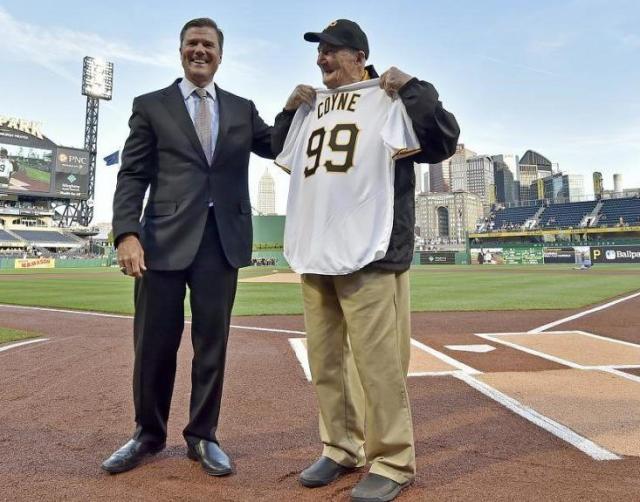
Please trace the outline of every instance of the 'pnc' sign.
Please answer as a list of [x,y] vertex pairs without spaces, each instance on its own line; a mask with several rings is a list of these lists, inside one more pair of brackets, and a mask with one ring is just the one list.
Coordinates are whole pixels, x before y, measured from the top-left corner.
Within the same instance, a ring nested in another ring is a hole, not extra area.
[[87,166],[89,161],[88,157],[84,156],[74,155],[70,155],[65,153],[61,153],[58,155],[58,159],[61,163],[66,164],[66,163]]

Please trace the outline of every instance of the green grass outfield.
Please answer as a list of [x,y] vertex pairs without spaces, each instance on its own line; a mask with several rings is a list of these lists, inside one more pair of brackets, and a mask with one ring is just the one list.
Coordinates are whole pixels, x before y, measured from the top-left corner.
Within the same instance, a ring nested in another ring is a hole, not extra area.
[[[640,289],[640,268],[636,265],[597,265],[589,271],[575,271],[571,265],[517,266],[418,266],[411,269],[412,311],[467,311],[553,309],[567,309],[580,308]],[[98,311],[126,314],[133,313],[132,290],[134,281],[112,268],[0,270],[0,303]],[[233,315],[302,314],[302,304],[299,284],[239,283]],[[240,278],[271,274],[273,269],[269,267],[255,267],[240,270]]]
[[0,327],[0,345],[5,343],[17,341],[35,337],[39,336],[38,334],[20,330],[16,330],[5,328]]
[[25,166],[24,169],[26,174],[30,179],[46,183],[49,183],[52,175],[48,172],[41,171],[37,169],[27,166]]

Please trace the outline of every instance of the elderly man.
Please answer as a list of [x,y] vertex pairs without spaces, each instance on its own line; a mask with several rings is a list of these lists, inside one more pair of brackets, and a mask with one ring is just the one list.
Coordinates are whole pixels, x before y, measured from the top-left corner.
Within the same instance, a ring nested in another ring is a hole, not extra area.
[[[212,19],[200,18],[187,22],[180,33],[180,55],[185,76],[166,88],[135,99],[113,203],[113,231],[122,272],[136,278],[135,295],[133,391],[136,427],[133,438],[101,465],[109,474],[127,471],[165,447],[167,423],[176,369],[176,355],[184,325],[184,298],[188,285],[192,312],[191,339],[194,351],[189,421],[184,430],[189,458],[199,461],[207,474],[220,476],[232,473],[231,461],[219,445],[216,434],[221,401],[230,316],[235,296],[238,268],[251,264],[252,243],[251,209],[248,188],[248,164],[251,151],[271,159],[271,129],[262,121],[253,103],[219,88],[213,81],[222,59],[224,34]],[[148,187],[149,197],[141,222],[142,203]]]
[[414,480],[416,470],[412,421],[406,383],[410,349],[409,270],[414,244],[414,162],[439,162],[454,154],[460,130],[454,116],[444,109],[433,86],[392,67],[379,78],[372,66],[365,66],[370,51],[366,35],[355,22],[339,18],[319,33],[305,33],[304,40],[319,43],[317,61],[326,90],[300,85],[295,88],[274,124],[273,151],[280,154],[275,162],[291,174],[285,237],[285,256],[294,270],[301,272],[310,367],[320,410],[320,436],[324,446],[321,457],[301,473],[299,480],[306,487],[323,486],[370,461],[370,471],[352,490],[353,501],[389,501]]

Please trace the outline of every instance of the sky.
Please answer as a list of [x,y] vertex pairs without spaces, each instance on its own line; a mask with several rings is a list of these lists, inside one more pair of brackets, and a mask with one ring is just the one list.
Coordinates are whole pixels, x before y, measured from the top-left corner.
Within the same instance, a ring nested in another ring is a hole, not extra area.
[[[316,62],[316,45],[303,41],[305,31],[320,31],[337,17],[357,21],[369,37],[370,59],[380,74],[392,65],[435,86],[446,109],[454,113],[462,129],[460,141],[477,154],[522,154],[531,148],[558,164],[563,173],[584,174],[586,192],[592,192],[591,172],[602,171],[606,189],[613,189],[613,173],[621,173],[624,187],[640,187],[640,3],[635,0],[533,0],[380,1],[235,1],[200,2],[185,0],[179,2],[111,0],[107,2],[23,0],[0,0],[0,114],[42,122],[43,133],[59,145],[83,147],[86,98],[80,93],[83,56],[101,57],[114,63],[113,101],[100,101],[94,224],[109,221],[117,167],[106,167],[101,158],[122,147],[127,136],[133,97],[167,86],[183,75],[178,53],[180,28],[192,17],[212,17],[225,34],[223,60],[214,81],[224,89],[254,101],[263,119],[271,124],[296,84],[322,85]],[[250,192],[255,207],[259,179],[267,166],[276,180],[276,209],[285,212],[288,177],[267,160],[252,156],[250,167]]]

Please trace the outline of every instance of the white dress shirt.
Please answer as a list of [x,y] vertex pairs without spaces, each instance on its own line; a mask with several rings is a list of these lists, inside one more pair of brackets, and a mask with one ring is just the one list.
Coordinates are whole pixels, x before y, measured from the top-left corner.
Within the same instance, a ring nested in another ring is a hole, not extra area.
[[[219,108],[216,93],[215,86],[213,81],[204,88],[208,94],[206,102],[209,107],[210,113],[212,120],[211,128],[212,140],[211,144],[214,152],[215,150],[219,127]],[[201,98],[195,92],[197,86],[184,77],[179,83],[179,87],[184,98],[188,113],[195,126],[195,121],[197,106],[199,106]]]
[[[213,151],[211,153],[213,157],[215,151],[219,128],[219,107],[214,83],[212,82],[204,88],[208,94],[206,103],[209,107],[212,122],[211,127],[211,143]],[[197,106],[200,106],[201,99],[195,91],[197,86],[184,77],[178,84],[185,101],[185,105],[191,119],[195,127],[195,121]],[[209,201],[209,208],[214,205],[213,201]]]

